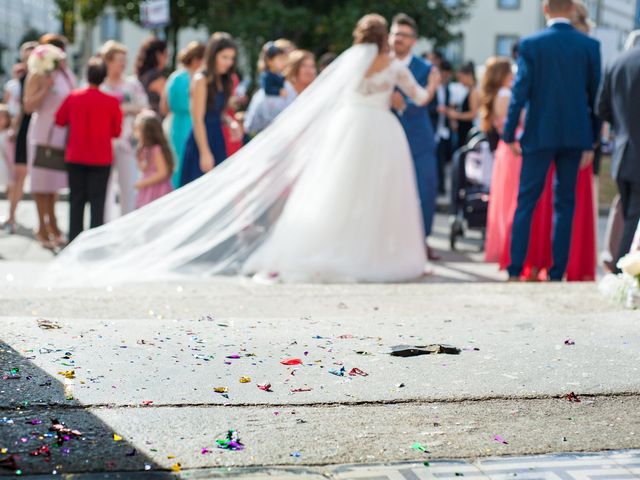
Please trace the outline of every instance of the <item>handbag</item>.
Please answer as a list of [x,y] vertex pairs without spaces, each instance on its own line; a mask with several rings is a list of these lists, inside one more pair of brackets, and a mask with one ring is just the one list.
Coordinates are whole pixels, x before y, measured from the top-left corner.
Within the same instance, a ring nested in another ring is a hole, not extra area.
[[50,145],[54,126],[52,126],[49,133],[48,141],[46,145],[37,145],[34,163],[34,167],[42,168],[46,169],[66,171],[65,152],[65,148],[54,147]]

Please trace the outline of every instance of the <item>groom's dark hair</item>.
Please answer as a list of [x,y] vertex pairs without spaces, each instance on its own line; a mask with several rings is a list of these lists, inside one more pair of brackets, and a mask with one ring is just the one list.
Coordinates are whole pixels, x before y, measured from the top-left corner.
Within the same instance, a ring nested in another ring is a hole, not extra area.
[[550,12],[566,12],[570,10],[574,4],[574,0],[545,0],[545,2],[548,6]]
[[402,25],[410,27],[414,32],[417,37],[418,31],[417,24],[415,20],[411,17],[404,13],[399,13],[393,17],[392,21],[392,25]]

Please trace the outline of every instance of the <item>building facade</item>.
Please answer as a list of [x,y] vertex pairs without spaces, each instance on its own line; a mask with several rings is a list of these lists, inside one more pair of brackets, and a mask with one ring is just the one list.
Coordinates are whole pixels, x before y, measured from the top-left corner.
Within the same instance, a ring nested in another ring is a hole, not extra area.
[[[445,53],[455,64],[465,60],[471,60],[481,66],[489,56],[496,55],[510,56],[513,45],[522,37],[529,35],[544,27],[545,20],[541,9],[542,0],[476,0],[467,19],[452,30],[460,35],[460,39],[447,46]],[[603,59],[606,64],[622,50],[626,37],[636,26],[636,20],[640,13],[640,0],[584,0],[596,25],[593,35],[602,42]],[[449,4],[455,4],[456,0],[442,0]]]
[[12,66],[19,57],[20,42],[28,32],[44,33],[49,32],[60,32],[61,25],[56,15],[57,11],[54,0],[0,0],[0,67],[2,71],[2,77],[6,79],[11,73]]

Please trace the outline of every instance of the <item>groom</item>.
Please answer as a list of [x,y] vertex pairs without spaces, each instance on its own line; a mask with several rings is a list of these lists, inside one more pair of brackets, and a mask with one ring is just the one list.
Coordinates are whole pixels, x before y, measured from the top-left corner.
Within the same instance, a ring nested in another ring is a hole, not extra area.
[[[415,168],[422,211],[426,238],[431,234],[438,190],[438,179],[435,139],[427,106],[420,107],[416,105],[405,95],[395,91],[392,103],[393,108],[399,117],[409,142]],[[393,17],[389,39],[391,48],[397,58],[409,68],[416,80],[422,87],[426,87],[432,68],[430,64],[412,54],[412,49],[416,42],[418,36],[417,25],[413,19],[405,14],[401,13]],[[440,260],[431,248],[427,246],[427,253],[429,260]]]
[[[573,0],[545,0],[543,6],[548,28],[521,41],[519,50],[518,69],[503,135],[503,139],[517,155],[523,154],[518,201],[513,223],[511,251],[511,264],[508,268],[510,280],[517,280],[521,274],[527,253],[533,212],[545,185],[545,180],[551,163],[555,161],[556,177],[554,188],[553,265],[549,273],[550,281],[560,281],[564,276],[568,260],[571,241],[577,175],[579,168],[593,162],[593,148],[598,135],[598,123],[593,112],[600,79],[601,65],[599,42],[581,33],[572,27],[571,20],[576,12]],[[527,115],[520,147],[516,142],[515,135],[521,112],[526,107]]]

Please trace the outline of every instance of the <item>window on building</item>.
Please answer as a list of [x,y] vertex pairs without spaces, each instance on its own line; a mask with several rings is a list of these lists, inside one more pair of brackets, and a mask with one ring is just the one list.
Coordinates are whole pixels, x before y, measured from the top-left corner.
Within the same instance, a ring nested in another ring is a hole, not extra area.
[[104,42],[108,40],[120,40],[120,23],[115,13],[116,12],[106,12],[101,18],[100,23],[101,37],[101,41]]
[[514,45],[518,42],[519,38],[517,35],[498,35],[496,38],[496,47],[495,51],[496,55],[501,56],[511,57]]
[[519,0],[497,0],[498,2],[498,9],[513,10],[520,9],[521,1]]

